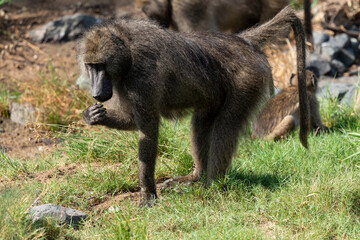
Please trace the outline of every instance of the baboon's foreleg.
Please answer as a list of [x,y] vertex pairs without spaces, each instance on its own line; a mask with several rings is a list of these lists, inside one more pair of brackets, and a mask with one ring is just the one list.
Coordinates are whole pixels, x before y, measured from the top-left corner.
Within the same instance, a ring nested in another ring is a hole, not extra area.
[[143,119],[137,120],[137,124],[139,129],[139,177],[141,189],[141,205],[151,205],[151,200],[157,198],[156,190],[155,177],[155,165],[157,153],[158,139],[159,117],[152,117],[149,119]]
[[278,140],[286,135],[292,131],[296,128],[296,123],[294,117],[291,115],[287,115],[274,129],[271,133],[266,136],[265,135],[265,139],[270,140]]
[[111,109],[108,109],[104,108],[102,104],[100,104],[94,103],[86,109],[83,113],[83,118],[85,122],[91,125],[101,125],[122,130],[134,130],[136,129],[136,125],[133,118],[128,114]]

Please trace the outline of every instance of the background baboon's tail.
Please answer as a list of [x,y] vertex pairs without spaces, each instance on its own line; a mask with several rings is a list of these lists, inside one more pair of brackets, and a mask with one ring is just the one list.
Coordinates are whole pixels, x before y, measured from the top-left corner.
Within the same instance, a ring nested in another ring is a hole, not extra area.
[[296,40],[297,58],[298,90],[299,94],[300,116],[300,140],[303,146],[307,148],[308,145],[307,140],[308,134],[310,127],[310,110],[307,96],[306,87],[305,59],[306,55],[305,50],[305,39],[304,30],[301,21],[295,14],[291,7],[287,6],[281,11],[271,20],[257,27],[252,28],[239,34],[239,36],[245,38],[255,45],[261,48],[270,43],[287,32],[290,26],[291,26],[294,32]]

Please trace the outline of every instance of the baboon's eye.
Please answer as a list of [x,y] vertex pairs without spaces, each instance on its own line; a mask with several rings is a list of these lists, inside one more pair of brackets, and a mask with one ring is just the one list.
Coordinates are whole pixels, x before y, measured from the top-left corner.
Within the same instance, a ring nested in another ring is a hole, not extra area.
[[105,64],[99,63],[85,63],[85,66],[87,70],[93,69],[96,70],[96,71],[105,69]]

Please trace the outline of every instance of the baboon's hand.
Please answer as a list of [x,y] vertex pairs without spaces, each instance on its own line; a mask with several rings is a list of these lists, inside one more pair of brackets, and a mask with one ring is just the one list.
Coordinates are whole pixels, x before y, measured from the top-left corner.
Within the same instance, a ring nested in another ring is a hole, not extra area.
[[101,124],[104,119],[106,118],[106,109],[102,107],[104,106],[101,104],[94,103],[83,112],[83,119],[86,120],[84,121],[90,125]]

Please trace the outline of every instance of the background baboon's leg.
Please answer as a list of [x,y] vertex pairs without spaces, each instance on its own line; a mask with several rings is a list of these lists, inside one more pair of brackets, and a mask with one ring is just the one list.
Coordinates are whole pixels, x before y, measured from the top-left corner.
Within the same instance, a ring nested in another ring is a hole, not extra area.
[[274,129],[270,134],[265,137],[265,139],[270,140],[277,140],[294,130],[296,126],[295,120],[293,116],[291,115],[287,115]]
[[137,124],[139,128],[139,175],[141,190],[141,198],[142,204],[150,204],[150,200],[157,198],[156,192],[155,175],[154,177],[155,169],[155,163],[157,154],[158,140],[159,117],[151,117],[151,119],[143,119],[137,120]]
[[211,136],[211,140],[209,152],[209,158],[207,168],[207,186],[211,185],[211,181],[215,179],[224,175],[228,169],[231,162],[232,157],[237,147],[238,139],[240,130],[243,123],[240,119],[236,118],[234,113],[230,112],[227,107],[227,109],[222,111],[217,117],[214,123],[213,130]]

